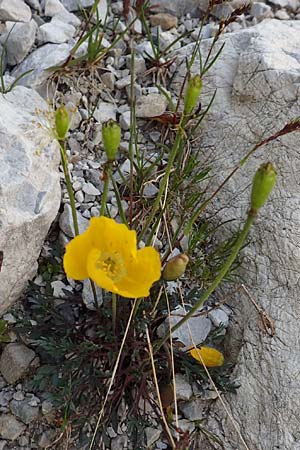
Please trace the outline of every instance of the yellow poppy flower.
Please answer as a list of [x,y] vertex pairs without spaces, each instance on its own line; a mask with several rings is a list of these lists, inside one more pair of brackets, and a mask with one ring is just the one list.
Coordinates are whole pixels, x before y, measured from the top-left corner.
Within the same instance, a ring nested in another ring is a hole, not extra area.
[[193,348],[189,350],[190,355],[196,360],[200,363],[202,364],[202,360],[205,365],[205,366],[210,367],[222,366],[224,363],[224,357],[222,353],[217,350],[213,348],[207,347],[203,347],[199,348]]
[[151,285],[161,277],[161,265],[159,253],[152,247],[147,247],[137,250],[136,232],[127,228],[124,224],[119,224],[112,219],[101,216],[90,220],[89,228],[85,232],[71,240],[67,246],[63,261],[64,269],[68,277],[78,280],[82,280],[90,277],[97,285],[106,290],[120,295],[124,297],[137,298],[148,296]]

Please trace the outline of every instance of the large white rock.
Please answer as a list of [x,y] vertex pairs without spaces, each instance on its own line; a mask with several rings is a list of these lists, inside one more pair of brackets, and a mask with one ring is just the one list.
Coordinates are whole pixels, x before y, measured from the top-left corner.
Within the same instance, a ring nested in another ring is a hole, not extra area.
[[29,53],[33,46],[35,41],[36,33],[38,26],[34,19],[32,19],[28,22],[23,23],[7,22],[6,24],[7,28],[7,32],[1,35],[0,42],[6,46],[7,58],[7,63],[10,65],[15,65],[20,63]]
[[[234,315],[227,352],[236,363],[234,377],[242,384],[236,395],[230,394],[226,395],[227,406],[250,450],[300,450],[299,422],[300,418],[300,385],[299,381],[300,363],[299,343],[300,339],[300,292],[299,288],[300,254],[300,133],[293,133],[259,149],[251,159],[224,188],[213,205],[215,209],[222,207],[220,215],[221,220],[244,218],[248,210],[251,179],[260,163],[270,160],[278,167],[278,183],[270,199],[259,215],[251,233],[251,243],[244,251],[245,258],[243,275],[254,298],[275,322],[276,334],[272,337],[264,331],[256,310],[249,300],[240,291],[232,303]],[[213,189],[226,177],[235,164],[258,142],[280,129],[290,120],[299,116],[300,80],[300,23],[296,21],[265,20],[257,26],[225,36],[218,46],[225,41],[225,48],[215,64],[204,78],[203,106],[217,87],[216,100],[201,129],[201,141],[197,143],[206,155],[213,148],[215,179]],[[245,449],[222,405],[218,401],[207,426],[219,436],[226,450]],[[212,442],[199,442],[197,448],[214,449],[220,447]],[[201,53],[204,60],[211,42],[207,40],[202,43]],[[182,80],[184,70],[182,65],[182,72],[176,81]],[[185,56],[191,52],[191,47],[185,49]]]
[[31,11],[28,5],[22,0],[0,0],[0,21],[7,21],[24,22],[28,22],[31,18]]
[[38,121],[48,122],[43,118],[43,111],[48,111],[48,106],[36,92],[30,89],[18,85],[10,93],[0,96],[0,240],[0,249],[3,253],[3,262],[0,274],[0,315],[18,298],[28,281],[35,274],[37,267],[37,261],[42,245],[50,226],[56,215],[60,204],[60,189],[58,169],[59,157],[59,150],[47,130],[39,126]]

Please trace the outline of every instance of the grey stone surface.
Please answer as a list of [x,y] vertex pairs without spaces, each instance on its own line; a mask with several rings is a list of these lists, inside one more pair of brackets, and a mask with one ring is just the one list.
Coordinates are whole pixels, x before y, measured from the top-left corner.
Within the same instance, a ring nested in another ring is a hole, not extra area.
[[8,31],[1,35],[0,41],[3,45],[6,41],[7,59],[7,63],[10,65],[15,65],[20,63],[28,55],[34,44],[37,28],[37,23],[33,19],[28,22],[24,23],[7,22],[6,24]]
[[[72,216],[72,212],[71,208],[69,204],[65,204],[63,212],[60,216],[59,223],[61,229],[66,235],[70,237],[74,237],[75,235],[73,221]],[[83,217],[82,216],[78,210],[77,212],[77,218],[78,222],[79,232],[82,233],[87,229],[89,224],[89,220],[88,220]]]
[[63,12],[67,12],[67,10],[59,0],[45,0],[44,12],[45,16],[53,17],[54,16],[59,13]]
[[0,0],[0,21],[29,22],[31,18],[31,11],[28,5],[22,0]]
[[147,118],[155,116],[159,116],[165,112],[167,107],[167,101],[164,95],[158,94],[152,93],[154,94],[143,95],[139,97],[136,102],[136,116],[140,118]]
[[0,371],[5,380],[9,383],[13,384],[21,378],[25,374],[35,357],[35,352],[22,344],[16,343],[11,343],[6,345],[1,355],[0,360]]
[[198,8],[202,9],[206,9],[208,4],[208,0],[183,0],[179,1],[171,0],[162,0],[158,1],[152,0],[149,2],[155,7],[154,11],[158,11],[167,12],[175,15],[179,17],[186,13],[190,12],[194,9]]
[[[0,274],[0,314],[5,312],[12,303],[17,299],[29,280],[33,277],[37,268],[36,262],[41,250],[42,244],[57,213],[60,201],[60,190],[58,170],[59,156],[57,145],[45,128],[47,121],[43,113],[48,112],[48,104],[33,90],[18,86],[13,89],[10,93],[0,96],[0,164],[1,168],[0,177],[0,248],[3,252],[3,262]],[[43,122],[45,126],[38,125]]]
[[0,437],[3,439],[7,439],[13,441],[17,439],[23,432],[25,429],[25,425],[16,419],[13,415],[9,414],[2,414],[0,417]]
[[[84,303],[88,309],[92,310],[96,310],[93,292],[90,280],[88,279],[87,279],[83,281],[83,285],[82,298]],[[102,289],[95,285],[96,292],[97,296],[98,305],[100,306],[103,302]]]
[[185,376],[181,374],[176,374],[175,378],[176,390],[176,399],[179,400],[183,400],[187,401],[188,400],[192,397],[193,393],[192,388],[190,384],[187,380]]
[[37,406],[31,406],[30,404],[30,400],[29,398],[25,398],[25,399],[21,401],[13,400],[10,403],[10,409],[13,414],[23,422],[23,423],[28,424],[38,419],[39,413],[39,407]]
[[[172,333],[173,338],[184,344],[183,350],[189,348],[193,346],[193,340],[197,346],[204,341],[208,335],[211,330],[212,326],[211,321],[204,316],[197,316],[191,318],[184,324],[179,328]],[[185,311],[182,306],[178,306],[176,309],[171,312],[170,321],[168,319],[162,324],[158,327],[157,333],[161,338],[169,329],[169,322],[172,327],[180,321],[185,314]],[[185,309],[188,311],[188,308]]]
[[50,43],[44,45],[33,51],[30,55],[26,57],[24,61],[13,70],[12,76],[17,77],[29,70],[33,70],[31,73],[21,79],[19,83],[25,86],[37,87],[45,82],[51,73],[48,69],[54,66],[56,66],[64,62],[69,55],[69,53],[72,47],[72,43],[54,44]]
[[65,6],[68,11],[77,11],[81,9],[81,8],[85,8],[93,6],[94,2],[94,0],[61,0],[61,3]]
[[[270,160],[278,167],[278,182],[270,199],[257,218],[250,235],[250,243],[244,250],[243,276],[253,297],[274,321],[276,333],[273,337],[266,333],[255,308],[245,295],[239,292],[231,303],[234,310],[234,318],[226,344],[227,352],[236,366],[233,376],[242,384],[236,395],[226,394],[226,404],[250,450],[300,450],[299,424],[300,416],[300,386],[298,381],[300,354],[298,350],[300,306],[299,298],[300,244],[299,222],[300,218],[300,155],[300,133],[292,133],[276,140],[258,150],[243,168],[237,173],[220,193],[213,206],[214,211],[222,206],[220,220],[237,219],[231,228],[237,230],[239,220],[244,220],[248,209],[251,178],[261,163]],[[217,47],[225,41],[225,47],[219,58],[203,80],[204,90],[202,96],[203,105],[207,103],[214,90],[218,89],[214,104],[201,129],[201,141],[197,142],[204,149],[214,149],[214,181],[211,186],[212,192],[242,157],[257,143],[284,127],[288,121],[299,116],[300,77],[300,21],[290,21],[264,20],[260,25],[224,36]],[[217,400],[211,412],[211,419],[204,425],[219,436],[226,450],[245,449],[230,419]],[[219,447],[203,438],[197,445],[208,450]],[[202,44],[201,55],[206,55],[211,41],[205,40]],[[184,75],[183,70],[179,70],[178,83]],[[187,47],[184,54],[190,54],[191,48]]]
[[51,21],[44,24],[39,27],[38,34],[38,43],[43,44],[48,43],[61,44],[66,42],[75,35],[76,29],[73,25],[66,23],[54,17]]

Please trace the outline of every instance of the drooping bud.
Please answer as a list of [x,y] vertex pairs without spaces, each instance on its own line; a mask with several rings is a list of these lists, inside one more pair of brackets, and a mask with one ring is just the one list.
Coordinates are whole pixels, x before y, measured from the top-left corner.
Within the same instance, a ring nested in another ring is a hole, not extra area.
[[196,75],[189,80],[185,95],[184,108],[184,112],[186,115],[191,113],[197,104],[201,92],[202,86],[202,80],[200,76],[201,75]]
[[276,182],[277,173],[274,167],[271,162],[267,162],[269,163],[262,164],[255,174],[253,179],[251,197],[251,209],[255,211],[259,209],[264,205],[268,198]]
[[166,281],[172,281],[177,279],[181,276],[182,276],[186,269],[186,267],[189,261],[189,257],[185,254],[180,254],[173,257],[169,260],[167,262],[163,270],[162,274],[162,278]]
[[114,161],[121,139],[121,129],[117,122],[111,119],[103,124],[102,131],[102,139],[104,147],[107,157],[109,161]]
[[55,115],[55,129],[57,137],[60,140],[64,140],[69,129],[69,115],[68,111],[64,105],[62,105],[56,110]]
[[222,366],[224,363],[224,358],[223,354],[219,351],[213,348],[207,347],[202,347],[200,348],[193,348],[189,350],[190,355],[201,364],[203,364],[208,367],[213,367]]

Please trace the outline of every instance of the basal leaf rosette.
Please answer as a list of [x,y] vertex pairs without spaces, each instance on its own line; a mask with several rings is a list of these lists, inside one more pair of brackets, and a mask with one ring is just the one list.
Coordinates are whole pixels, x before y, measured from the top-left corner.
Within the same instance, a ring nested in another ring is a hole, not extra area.
[[103,216],[92,218],[87,230],[70,241],[67,246],[63,261],[64,269],[68,277],[77,280],[83,280],[90,277],[97,285],[106,290],[127,298],[141,298],[149,295],[149,291],[154,282],[160,279],[161,273],[161,263],[159,253],[152,247],[137,248],[136,231],[128,229],[126,225],[117,223],[112,219]]

